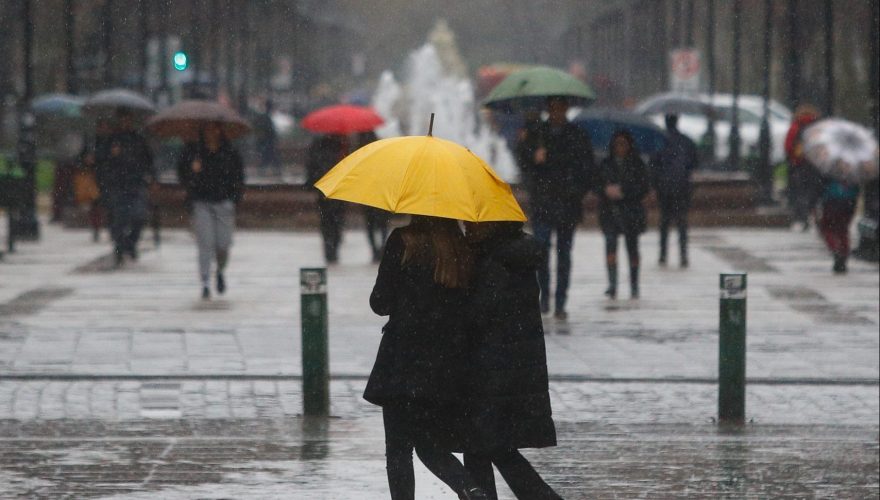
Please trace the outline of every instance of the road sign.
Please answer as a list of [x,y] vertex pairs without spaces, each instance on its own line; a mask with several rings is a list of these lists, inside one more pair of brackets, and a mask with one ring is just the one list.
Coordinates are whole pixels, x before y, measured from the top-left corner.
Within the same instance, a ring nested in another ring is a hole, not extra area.
[[670,51],[670,85],[672,91],[681,92],[698,92],[700,87],[701,60],[699,51],[691,48],[683,48]]

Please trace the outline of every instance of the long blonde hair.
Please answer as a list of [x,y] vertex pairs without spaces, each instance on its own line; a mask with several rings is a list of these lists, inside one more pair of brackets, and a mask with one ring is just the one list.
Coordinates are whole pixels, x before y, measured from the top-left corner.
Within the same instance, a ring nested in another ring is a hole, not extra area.
[[428,216],[413,216],[411,223],[402,234],[404,245],[404,252],[401,263],[418,262],[429,263],[433,265],[433,276],[434,282],[448,288],[466,288],[470,279],[471,267],[471,256],[463,234],[455,220]]

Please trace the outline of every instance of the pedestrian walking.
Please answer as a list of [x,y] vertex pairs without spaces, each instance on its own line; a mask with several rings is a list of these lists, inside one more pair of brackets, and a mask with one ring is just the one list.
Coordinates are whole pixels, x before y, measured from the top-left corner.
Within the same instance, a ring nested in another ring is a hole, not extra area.
[[461,369],[465,362],[467,333],[465,329],[466,292],[470,275],[470,260],[467,246],[456,220],[414,215],[408,226],[393,231],[389,237],[370,299],[370,306],[376,314],[389,317],[364,394],[364,399],[383,408],[388,479],[392,500],[414,499],[413,448],[427,468],[454,490],[463,499],[485,499],[483,495],[470,478],[463,466],[449,450],[460,449],[462,445],[457,430],[463,413],[461,403],[464,379]]
[[[373,263],[380,262],[383,249],[388,236],[391,213],[384,210],[368,206],[363,206],[367,239],[372,251]],[[357,148],[363,147],[379,139],[374,132],[370,131],[357,134]]]
[[821,195],[821,215],[817,223],[818,228],[828,248],[832,252],[834,261],[832,269],[835,274],[843,274],[847,272],[847,263],[850,252],[850,241],[849,228],[854,215],[860,190],[858,184],[850,184],[840,180],[828,178],[824,180],[824,188]]
[[652,158],[651,163],[653,182],[660,210],[660,247],[659,264],[664,267],[667,263],[668,236],[670,225],[676,223],[678,228],[680,265],[683,269],[689,266],[688,249],[688,215],[693,189],[691,176],[698,165],[698,151],[693,141],[678,130],[678,115],[667,114],[665,120],[668,136],[666,146]]
[[138,244],[142,229],[148,217],[148,187],[156,182],[156,173],[150,148],[145,138],[134,128],[134,114],[128,108],[120,108],[115,115],[115,131],[105,139],[96,139],[96,169],[103,202],[108,214],[110,232],[114,243],[114,259],[117,267],[123,264],[124,255],[128,255],[133,261],[138,259]]
[[253,122],[256,138],[256,147],[259,157],[259,171],[265,175],[280,175],[281,173],[277,147],[278,135],[272,117],[274,106],[272,100],[266,100],[264,112],[258,115]]
[[518,450],[522,448],[540,448],[556,446],[556,435],[549,395],[545,345],[536,273],[544,261],[546,250],[543,244],[523,232],[520,222],[487,222],[483,223],[465,223],[468,240],[474,253],[474,267],[469,304],[468,356],[462,366],[466,367],[468,376],[465,418],[465,467],[489,499],[497,500],[492,464],[496,466],[518,499],[555,500],[560,498],[540,476]]
[[546,100],[549,113],[547,121],[525,130],[517,146],[517,152],[529,196],[532,224],[534,235],[549,251],[538,270],[541,293],[540,305],[542,313],[550,312],[550,277],[549,252],[553,233],[556,237],[556,266],[555,317],[559,319],[568,318],[565,309],[571,269],[571,256],[575,227],[582,217],[582,203],[584,195],[589,191],[589,181],[594,165],[593,151],[589,135],[567,120],[568,101],[561,97],[551,97]]
[[606,258],[608,285],[605,295],[612,299],[617,297],[618,272],[617,253],[619,236],[624,236],[630,271],[631,298],[639,298],[639,276],[640,258],[638,238],[646,228],[646,217],[643,201],[650,190],[650,184],[648,170],[635,147],[633,135],[626,131],[618,131],[613,134],[608,149],[610,153],[597,170],[595,180],[595,187],[599,200],[599,222],[605,238]]
[[224,294],[227,289],[225,274],[234,233],[236,207],[243,197],[244,171],[240,154],[225,136],[221,123],[208,123],[201,128],[199,141],[189,144],[182,153],[177,165],[178,180],[186,192],[186,203],[191,215],[191,222],[197,244],[200,282],[202,287],[202,299],[211,298],[210,283],[212,265],[216,264],[215,273],[215,286],[218,294]]
[[86,210],[89,223],[92,229],[92,238],[94,242],[99,241],[101,228],[104,218],[100,200],[100,192],[96,176],[96,163],[94,145],[86,143],[77,158],[72,181],[75,199],[78,206]]
[[[309,147],[306,167],[307,171],[307,185],[313,187],[317,181],[348,154],[349,150],[348,138],[344,135],[326,134],[315,138]],[[338,262],[338,249],[343,237],[345,210],[344,202],[327,198],[322,193],[318,193],[319,197],[317,202],[320,216],[320,228],[322,236],[325,260],[329,265]]]
[[784,147],[788,163],[788,178],[789,200],[794,221],[802,231],[808,231],[810,223],[810,216],[817,202],[823,191],[823,181],[819,172],[804,156],[803,139],[804,131],[821,117],[819,110],[810,104],[801,104],[795,111],[790,128],[786,136]]

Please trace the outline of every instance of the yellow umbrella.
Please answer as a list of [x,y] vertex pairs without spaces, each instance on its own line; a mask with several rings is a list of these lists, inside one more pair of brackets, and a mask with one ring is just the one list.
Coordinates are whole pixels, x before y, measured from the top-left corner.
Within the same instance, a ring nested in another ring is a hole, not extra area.
[[314,185],[329,198],[362,204],[397,213],[434,216],[476,222],[501,221],[525,221],[526,217],[513,195],[509,185],[499,178],[485,162],[469,150],[453,142],[428,135],[389,138],[371,143],[359,149],[341,161]]

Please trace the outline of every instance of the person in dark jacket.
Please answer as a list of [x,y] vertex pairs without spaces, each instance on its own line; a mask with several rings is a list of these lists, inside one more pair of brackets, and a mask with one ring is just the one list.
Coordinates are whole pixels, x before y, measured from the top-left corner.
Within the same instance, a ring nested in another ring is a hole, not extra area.
[[[381,258],[383,248],[388,236],[388,226],[390,221],[391,213],[384,210],[368,206],[364,206],[364,210],[365,224],[368,242],[371,248],[373,257],[373,262],[379,262]],[[378,139],[375,133],[371,131],[358,134],[357,141],[357,148],[363,147],[377,140]]]
[[220,294],[225,293],[227,286],[224,273],[227,265],[234,232],[236,207],[242,198],[244,185],[244,173],[241,156],[232,144],[225,138],[221,124],[210,123],[201,130],[199,142],[187,145],[180,158],[177,167],[178,180],[186,191],[186,204],[191,212],[191,220],[198,247],[198,257],[203,299],[210,299],[210,281],[212,264],[216,261],[216,291]]
[[823,196],[824,182],[820,172],[803,155],[803,137],[804,131],[821,118],[821,113],[816,107],[810,104],[800,104],[794,112],[792,122],[786,135],[784,147],[788,164],[788,179],[789,201],[795,223],[799,225],[802,231],[808,231],[810,223],[810,217],[819,199]]
[[[316,182],[349,153],[348,137],[341,135],[333,135],[329,134],[316,137],[309,147],[306,166],[307,176],[307,185],[313,187]],[[345,214],[345,203],[340,201],[329,199],[319,192],[318,205],[325,260],[330,264],[338,262],[338,248],[342,239]]]
[[556,446],[556,435],[549,395],[545,345],[539,301],[540,288],[535,276],[545,257],[546,250],[542,244],[522,231],[522,224],[515,222],[466,223],[467,237],[473,248],[475,261],[468,317],[470,321],[466,420],[465,466],[490,499],[497,499],[492,464],[496,466],[518,499],[547,500],[560,498],[543,480],[517,449]]
[[688,267],[688,214],[692,192],[691,176],[698,164],[698,151],[692,140],[677,130],[678,116],[671,114],[665,117],[668,134],[666,146],[651,161],[653,178],[660,210],[660,247],[659,264],[664,267],[667,262],[667,254],[669,227],[673,222],[677,223],[679,240],[680,260],[680,267]]
[[556,232],[556,266],[555,315],[558,319],[565,319],[567,315],[565,309],[571,269],[571,256],[575,227],[582,217],[582,203],[584,195],[589,191],[589,181],[594,165],[592,145],[588,134],[567,120],[568,104],[564,97],[550,97],[548,101],[549,118],[546,122],[526,130],[518,145],[516,154],[522,170],[528,193],[534,236],[548,248],[547,258],[539,268],[539,281],[541,288],[541,311],[546,314],[550,309],[549,251],[552,233]]
[[607,271],[609,284],[605,294],[610,298],[616,298],[618,280],[617,251],[619,236],[624,236],[630,268],[631,298],[639,298],[639,273],[640,259],[638,239],[640,234],[646,229],[646,217],[643,200],[651,190],[648,169],[638,154],[632,135],[626,131],[617,131],[612,137],[609,147],[610,154],[596,171],[595,182],[596,193],[599,199],[599,223],[605,237]]
[[461,405],[464,381],[462,367],[466,359],[466,332],[462,312],[466,306],[466,293],[470,272],[469,252],[456,220],[414,215],[410,224],[391,233],[381,260],[375,285],[370,298],[370,306],[376,314],[389,317],[364,394],[366,400],[383,408],[388,479],[392,499],[414,499],[413,448],[425,465],[462,498],[485,499],[451,451],[462,447],[459,429],[463,409]]
[[146,139],[134,129],[134,118],[130,110],[120,109],[116,115],[116,130],[103,141],[96,143],[96,169],[103,202],[109,216],[109,228],[114,244],[115,264],[120,267],[126,254],[136,261],[138,257],[137,246],[142,229],[148,217],[148,188],[156,179],[156,172],[153,163],[153,157]]

